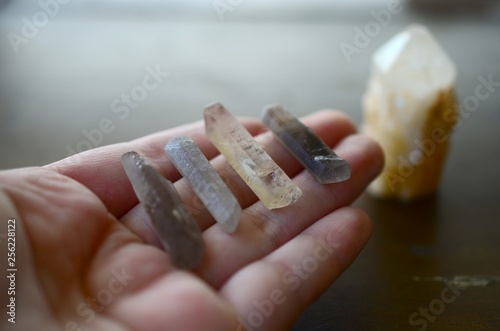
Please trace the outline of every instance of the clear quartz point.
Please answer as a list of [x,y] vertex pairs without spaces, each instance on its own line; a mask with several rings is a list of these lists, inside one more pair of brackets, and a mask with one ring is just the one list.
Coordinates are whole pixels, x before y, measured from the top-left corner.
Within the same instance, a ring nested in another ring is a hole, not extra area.
[[169,141],[165,147],[165,151],[169,156],[172,162],[182,175],[187,180],[194,191],[215,219],[222,227],[225,231],[230,233],[236,230],[242,211],[238,201],[198,147],[193,140],[186,137],[175,137]]
[[304,166],[321,184],[337,183],[349,179],[351,175],[351,168],[349,164],[334,153],[330,147],[325,144],[322,140],[307,127],[300,122],[297,118],[278,105],[265,107],[263,114],[263,122],[275,135],[278,139]]
[[201,232],[196,222],[184,207],[180,196],[172,183],[163,177],[136,152],[131,151],[122,156],[121,161],[125,171],[140,202],[150,218],[152,227],[153,227],[160,241],[170,256],[174,264],[181,269],[194,269],[201,261],[204,254],[205,246]]
[[267,208],[271,209],[284,207],[296,201],[300,196],[302,192],[285,173],[260,146],[250,134],[219,102],[206,107],[204,112],[206,132],[211,141],[241,177],[254,192]]

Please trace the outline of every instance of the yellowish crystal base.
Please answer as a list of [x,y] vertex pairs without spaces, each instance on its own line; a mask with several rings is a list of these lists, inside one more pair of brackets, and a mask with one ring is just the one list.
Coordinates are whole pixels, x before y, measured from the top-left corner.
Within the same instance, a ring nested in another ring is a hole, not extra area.
[[[385,164],[382,174],[369,186],[368,191],[376,197],[395,198],[402,200],[415,200],[432,194],[438,188],[448,149],[451,132],[458,116],[455,93],[451,90],[438,93],[436,100],[433,105],[425,111],[424,122],[422,126],[415,121],[392,123],[378,115],[380,111],[378,107],[379,103],[374,95],[365,97],[365,121],[363,131],[380,143],[385,155]],[[388,112],[397,112],[395,104]]]

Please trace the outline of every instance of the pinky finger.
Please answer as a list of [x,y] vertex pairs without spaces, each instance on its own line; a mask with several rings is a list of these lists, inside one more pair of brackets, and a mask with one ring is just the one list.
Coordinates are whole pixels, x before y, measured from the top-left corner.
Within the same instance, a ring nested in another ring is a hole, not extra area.
[[222,287],[221,292],[240,314],[238,318],[239,330],[287,330],[292,326],[295,320],[306,307],[323,293],[354,260],[367,242],[371,233],[371,223],[368,216],[361,210],[349,207],[345,207],[329,214],[311,226],[299,235],[266,257],[249,265],[237,273]]

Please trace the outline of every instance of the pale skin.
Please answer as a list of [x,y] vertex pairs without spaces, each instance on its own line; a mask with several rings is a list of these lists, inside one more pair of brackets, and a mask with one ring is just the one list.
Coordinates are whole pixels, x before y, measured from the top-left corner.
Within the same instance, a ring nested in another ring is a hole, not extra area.
[[[130,142],[101,147],[43,167],[0,171],[0,232],[5,233],[7,219],[16,218],[16,305],[17,309],[16,324],[10,324],[4,315],[0,322],[0,329],[25,330],[37,329],[52,330],[243,330],[248,326],[255,330],[288,330],[305,308],[323,293],[354,260],[370,237],[371,221],[363,211],[349,206],[364,190],[369,182],[380,172],[383,162],[382,152],[376,143],[364,136],[357,134],[354,126],[346,116],[337,111],[321,111],[301,119],[352,166],[352,177],[346,182],[322,186],[280,145],[257,119],[241,119],[244,124],[264,148],[304,192],[295,204],[269,212],[230,167],[205,136],[203,123],[199,122],[150,135]],[[195,217],[202,229],[207,248],[204,260],[196,270],[190,272],[177,269],[144,222],[147,218],[136,198],[120,163],[121,155],[133,149],[153,164],[163,176],[174,182],[186,204],[194,206]],[[192,191],[162,151],[169,138],[181,135],[191,137],[225,179],[244,210],[238,229],[233,235],[225,233],[193,196]],[[0,296],[5,303],[7,293],[2,289]],[[4,253],[0,267],[6,271]],[[265,314],[258,311],[259,304],[265,306]]]

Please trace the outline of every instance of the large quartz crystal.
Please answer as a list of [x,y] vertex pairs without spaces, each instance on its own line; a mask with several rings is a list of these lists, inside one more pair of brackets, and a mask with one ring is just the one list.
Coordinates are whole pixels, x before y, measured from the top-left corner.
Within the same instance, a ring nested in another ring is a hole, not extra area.
[[455,93],[456,71],[452,62],[425,27],[414,25],[397,35],[379,49],[373,57],[372,75],[363,101],[365,114],[363,131],[380,143],[385,155],[385,166],[383,172],[369,187],[369,192],[376,196],[397,198],[403,200],[410,200],[428,195],[435,191],[438,186],[447,151],[450,134],[456,120],[457,110]]
[[280,142],[303,164],[320,183],[325,184],[341,182],[351,177],[351,168],[349,164],[334,153],[331,148],[324,143],[314,132],[303,124],[295,117],[279,105],[265,107],[263,115],[263,122],[275,135]]
[[206,132],[211,141],[240,176],[254,192],[267,208],[271,209],[284,207],[296,201],[301,196],[301,191],[286,174],[271,158],[261,147],[250,134],[220,103],[217,103],[206,107],[204,112]]
[[172,183],[163,177],[136,152],[128,152],[122,156],[121,161],[127,175],[138,198],[151,220],[151,223],[160,241],[170,256],[174,264],[178,267],[184,269],[191,269],[197,266],[203,258],[205,245],[203,239],[202,234],[196,222],[183,205],[181,198],[179,194]]
[[214,218],[222,227],[225,231],[230,233],[235,231],[239,221],[242,210],[237,200],[193,140],[186,137],[175,137],[169,141],[165,147],[165,151],[169,156],[172,162],[191,186],[196,194],[207,208]]

